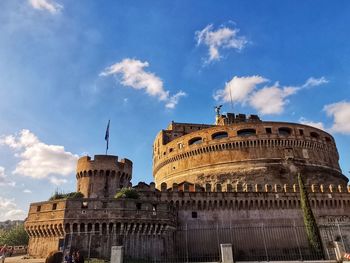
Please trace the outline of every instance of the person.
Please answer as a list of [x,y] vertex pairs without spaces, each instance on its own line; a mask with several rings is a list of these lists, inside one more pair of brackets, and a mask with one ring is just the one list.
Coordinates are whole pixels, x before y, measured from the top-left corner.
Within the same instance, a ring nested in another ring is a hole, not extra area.
[[63,253],[59,251],[54,251],[50,252],[45,261],[45,263],[62,263],[63,259]]
[[0,253],[0,263],[4,263],[5,261],[7,249],[7,245],[6,244],[1,248]]
[[69,251],[68,251],[65,256],[64,261],[66,263],[73,263],[73,257],[71,252]]
[[14,250],[14,246],[12,246],[9,251],[9,255],[8,255],[10,258],[13,254]]
[[74,263],[84,263],[84,258],[82,254],[81,254],[79,250],[77,250],[74,255]]

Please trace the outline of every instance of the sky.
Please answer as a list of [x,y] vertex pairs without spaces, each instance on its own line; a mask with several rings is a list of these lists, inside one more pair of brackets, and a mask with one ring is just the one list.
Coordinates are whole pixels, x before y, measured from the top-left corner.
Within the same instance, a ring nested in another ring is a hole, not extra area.
[[333,134],[338,147],[343,174],[349,177],[350,117],[350,1],[294,1],[196,0],[156,1],[86,0],[82,1],[62,0],[0,0],[0,221],[11,219],[24,219],[28,213],[29,203],[46,200],[56,191],[70,192],[76,189],[75,171],[77,158],[86,155],[103,154],[105,150],[105,130],[110,118],[110,134],[109,153],[133,161],[133,184],[152,181],[152,144],[157,133],[171,122],[213,123],[215,118],[214,105],[223,104],[223,112],[257,114],[264,120],[303,123],[321,128]]

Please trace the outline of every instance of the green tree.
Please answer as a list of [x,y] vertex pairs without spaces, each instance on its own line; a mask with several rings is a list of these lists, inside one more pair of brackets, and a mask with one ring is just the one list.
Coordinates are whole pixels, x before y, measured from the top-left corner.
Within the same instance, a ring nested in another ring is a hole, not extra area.
[[305,188],[305,186],[302,178],[300,174],[298,174],[298,180],[300,192],[301,208],[303,213],[304,225],[305,225],[308,239],[310,245],[312,250],[323,258],[324,258],[323,250],[322,247],[322,243],[318,227],[309,202],[308,194]]
[[24,227],[23,223],[22,225],[15,226],[8,230],[0,232],[0,245],[2,245],[6,244],[10,246],[23,245],[28,245],[29,238],[24,228]]

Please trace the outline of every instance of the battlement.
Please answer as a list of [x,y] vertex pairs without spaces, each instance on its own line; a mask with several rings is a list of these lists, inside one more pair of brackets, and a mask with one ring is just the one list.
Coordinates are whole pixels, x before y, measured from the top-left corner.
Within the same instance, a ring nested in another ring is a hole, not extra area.
[[[286,184],[281,185],[279,184],[249,184],[245,183],[229,184],[207,184],[203,186],[197,184],[193,184],[186,182],[180,184],[174,183],[169,189],[166,183],[162,183],[160,189],[161,192],[180,192],[178,191],[187,192],[202,192],[238,192],[269,193],[299,193],[299,188],[298,184],[294,184],[290,185]],[[311,193],[322,193],[326,194],[333,193],[346,193],[350,194],[350,185],[335,185],[331,184],[327,185],[323,184],[312,184],[306,186],[306,190]],[[151,183],[151,187],[152,185],[155,183]]]
[[258,115],[251,115],[241,114],[227,113],[223,115],[220,115],[220,114],[216,116],[216,125],[230,125],[232,124],[244,122],[253,123],[261,122],[261,121]]
[[118,156],[112,155],[95,155],[93,160],[90,156],[84,156],[79,159],[77,163],[77,172],[87,170],[111,170],[128,168],[132,168],[132,161],[128,159],[125,158],[118,161]]

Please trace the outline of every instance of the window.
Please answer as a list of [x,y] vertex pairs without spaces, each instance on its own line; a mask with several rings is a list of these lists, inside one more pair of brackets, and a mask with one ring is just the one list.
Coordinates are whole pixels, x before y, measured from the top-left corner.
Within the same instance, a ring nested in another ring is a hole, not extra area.
[[170,147],[169,152],[172,152],[173,150],[173,148],[171,148]]
[[331,142],[331,139],[329,137],[325,137],[325,139],[327,142]]
[[315,132],[311,132],[310,135],[312,137],[318,139],[319,138],[319,134]]
[[56,210],[57,208],[57,203],[54,203],[52,206],[52,210]]
[[192,218],[198,218],[198,215],[196,211],[192,211]]
[[266,134],[272,134],[272,128],[265,128],[266,132]]
[[84,208],[88,208],[88,202],[82,202],[82,207],[80,208],[86,209]]
[[136,206],[137,210],[141,210],[142,204],[140,203],[136,203]]
[[178,143],[178,149],[182,149],[183,148],[183,144],[182,143]]
[[304,135],[304,130],[300,129],[299,130],[299,135],[302,136]]
[[228,133],[226,132],[219,132],[212,134],[212,139],[215,139],[213,140],[218,139],[226,138],[228,137]]
[[254,129],[244,129],[237,131],[237,135],[240,136],[244,137],[248,136],[252,136],[256,135],[256,130]]
[[40,212],[41,210],[41,206],[37,206],[37,212]]
[[107,208],[107,202],[102,202],[102,208]]
[[196,138],[191,138],[193,139],[189,140],[188,144],[189,142],[189,145],[197,144],[201,144],[203,140],[202,139],[201,137],[194,137]]
[[278,131],[279,135],[286,136],[287,136],[291,135],[292,131],[290,128],[286,127],[282,127],[278,129]]

